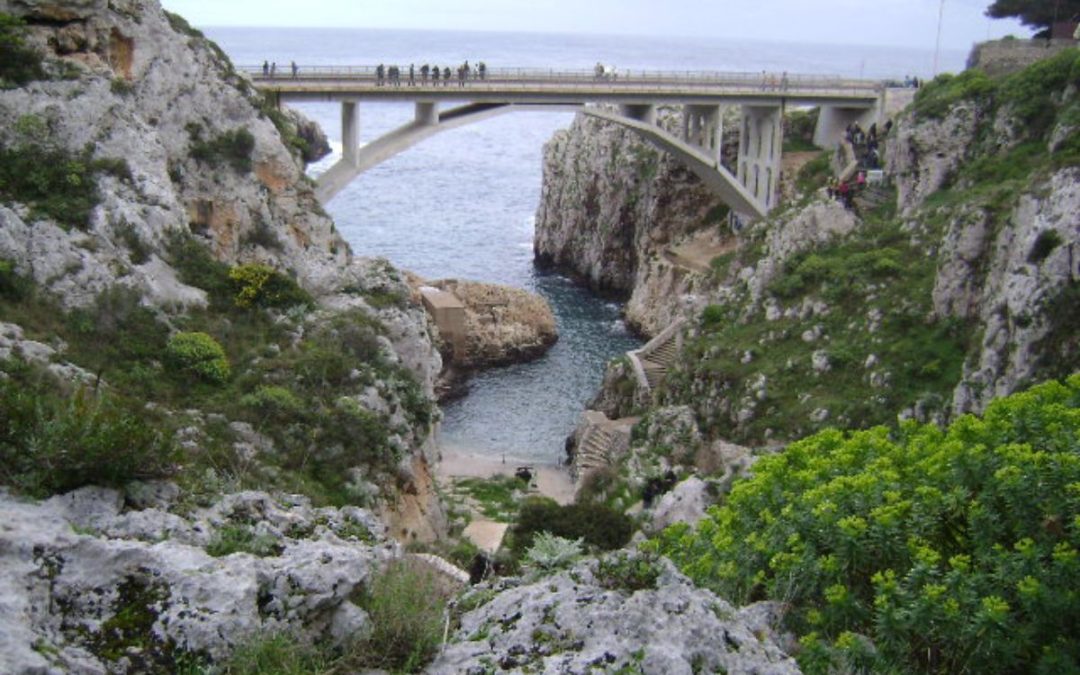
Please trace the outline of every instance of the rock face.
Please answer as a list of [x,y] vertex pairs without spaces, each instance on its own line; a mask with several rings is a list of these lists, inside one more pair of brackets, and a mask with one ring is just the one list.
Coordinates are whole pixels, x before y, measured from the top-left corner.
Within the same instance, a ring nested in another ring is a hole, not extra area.
[[[248,492],[228,496],[217,504],[182,517],[168,510],[177,491],[166,484],[135,486],[127,495],[111,490],[86,488],[34,504],[0,494],[0,671],[14,675],[37,673],[105,673],[166,672],[182,654],[220,661],[239,643],[265,632],[290,630],[310,641],[327,633],[344,638],[362,629],[368,616],[348,599],[381,563],[400,554],[396,545],[383,538],[383,527],[371,513],[356,508],[314,509],[302,497],[280,502],[263,493]],[[243,531],[262,558],[245,551],[224,555],[223,543]]]
[[[691,233],[719,227],[727,213],[719,201],[703,188],[695,175],[664,153],[658,151],[627,130],[607,122],[578,115],[569,130],[557,132],[544,149],[544,179],[533,247],[538,261],[564,269],[586,281],[593,290],[631,297],[626,318],[646,335],[658,332],[668,324],[670,299],[686,292],[693,282],[684,282],[684,272],[658,258],[665,246]],[[674,132],[679,120],[669,111],[662,116],[665,127]],[[658,319],[653,312],[667,316]]]
[[[888,215],[911,267],[919,268],[918,291],[879,307],[885,288],[866,280],[865,302],[836,314],[846,296],[807,293],[807,278],[792,278],[793,265],[825,262],[813,254],[849,241],[866,250],[883,249],[867,238],[879,223],[822,196],[804,195],[802,201],[774,210],[769,218],[734,232],[705,216],[713,207],[697,179],[609,123],[580,119],[546,147],[544,199],[538,214],[536,248],[539,260],[570,267],[596,287],[617,289],[628,295],[627,319],[647,334],[654,334],[680,316],[691,319],[688,343],[694,345],[703,309],[714,305],[714,330],[734,324],[746,339],[733,358],[722,343],[704,349],[674,372],[678,394],[661,396],[661,403],[692,403],[703,429],[755,444],[801,435],[828,425],[847,425],[854,420],[829,402],[829,391],[812,391],[848,368],[837,342],[856,347],[863,373],[857,399],[908,416],[940,422],[957,413],[981,411],[992,398],[1006,394],[1036,379],[1064,374],[1077,363],[1076,322],[1069,317],[1080,277],[1078,167],[1049,165],[1002,203],[929,198],[970,189],[971,164],[1007,154],[1029,139],[1030,132],[1006,106],[991,107],[986,101],[962,101],[935,118],[909,111],[898,117],[886,141],[887,174],[895,190],[897,216]],[[964,325],[966,354],[949,360],[958,377],[903,402],[889,402],[897,363],[884,363],[881,352],[904,313],[927,326]],[[636,398],[624,363],[615,363],[595,404],[610,415],[643,408]],[[1065,114],[1046,135],[1048,150],[1054,151],[1077,131]],[[785,416],[792,436],[774,437],[771,425],[760,421],[771,414],[770,423]],[[799,390],[780,412],[776,387]],[[794,346],[797,353],[777,363],[774,354]],[[1076,94],[1072,86],[1060,94],[1063,109]]]
[[558,339],[555,317],[548,303],[541,297],[523,290],[500,285],[458,280],[440,280],[429,285],[454,294],[465,305],[465,353],[454,358],[454,366],[467,369],[487,368],[532,360],[546,352]]
[[[933,314],[968,321],[980,328],[982,336],[965,362],[963,378],[953,394],[953,413],[981,412],[992,399],[1011,393],[1036,378],[1057,374],[1051,362],[1069,355],[1055,352],[1050,333],[1068,331],[1068,317],[1060,315],[1064,300],[1080,279],[1080,259],[1076,254],[1080,239],[1080,167],[1060,167],[1001,211],[963,206],[947,211],[948,221],[937,245],[938,268],[933,287]],[[955,106],[943,119],[920,120],[908,114],[887,146],[888,170],[896,175],[899,207],[915,237],[926,235],[930,213],[924,208],[927,197],[955,178],[961,165],[974,160],[975,136],[987,112],[971,104]],[[994,152],[1006,153],[1019,143],[1019,124],[1005,108],[992,118]],[[1076,131],[1055,129],[1052,138]],[[1074,352],[1076,338],[1074,333],[1070,339]]]
[[[171,264],[170,244],[177,236],[191,237],[207,246],[218,260],[229,264],[264,263],[295,278],[327,312],[361,309],[384,327],[383,356],[410,369],[430,399],[442,364],[425,314],[417,304],[380,305],[370,298],[409,295],[400,273],[384,261],[354,257],[314,195],[314,184],[304,175],[305,163],[319,153],[320,131],[296,112],[282,112],[267,104],[245,76],[236,72],[220,49],[154,0],[51,2],[40,0],[0,0],[0,10],[25,20],[27,43],[40,51],[52,78],[0,92],[0,148],[25,150],[45,144],[50,150],[109,162],[123,169],[74,178],[95,181],[99,202],[85,223],[59,222],[22,203],[0,204],[0,260],[12,260],[16,270],[68,308],[89,306],[103,291],[117,285],[137,290],[144,303],[162,311],[164,317],[207,305],[206,291],[185,284]],[[394,439],[406,457],[399,468],[400,500],[382,505],[382,512],[396,533],[432,540],[446,524],[428,472],[431,447],[427,429],[406,429]],[[377,381],[356,397],[361,406],[377,414],[399,409],[390,384]],[[301,145],[315,154],[300,156]],[[4,332],[21,341],[13,328]]]
[[[74,79],[56,79],[0,92],[0,142],[11,148],[26,142],[26,129],[45,124],[49,144],[74,153],[91,144],[94,158],[124,160],[131,178],[97,177],[102,203],[93,213],[85,232],[7,208],[1,212],[0,256],[19,261],[21,271],[57,294],[68,306],[85,304],[114,282],[138,288],[159,303],[199,304],[199,294],[179,287],[161,262],[169,233],[188,230],[205,239],[225,262],[263,262],[295,275],[308,290],[320,295],[334,290],[351,253],[314,197],[312,184],[303,176],[304,163],[283,144],[283,133],[296,133],[285,121],[277,128],[260,96],[245,77],[236,73],[214,44],[198,36],[178,18],[165,15],[156,1],[55,3],[3,1],[0,9],[29,21],[29,42],[78,76]],[[249,169],[237,169],[221,158],[196,159],[193,148],[241,129],[253,135]]]
[[639,587],[626,583],[617,570],[618,557],[605,562],[591,562],[530,584],[508,587],[487,604],[464,615],[451,643],[426,672],[443,675],[481,673],[493,671],[555,673],[616,672],[625,669],[652,675],[679,675],[697,672],[755,673],[777,675],[801,672],[793,660],[785,655],[756,623],[762,613],[754,606],[738,611],[708,591],[696,588],[665,561],[655,563],[660,569],[656,581]]

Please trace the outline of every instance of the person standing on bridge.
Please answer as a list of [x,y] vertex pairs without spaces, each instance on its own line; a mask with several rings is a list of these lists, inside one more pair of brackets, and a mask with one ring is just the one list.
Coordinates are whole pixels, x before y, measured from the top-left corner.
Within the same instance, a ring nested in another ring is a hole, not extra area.
[[423,64],[420,69],[421,79],[421,83],[425,85],[427,84],[428,78],[430,72],[430,68],[428,64]]
[[268,76],[269,74],[269,62],[264,60],[264,63],[262,67],[262,72],[264,77]]
[[437,87],[439,85],[439,81],[441,72],[439,67],[435,66],[432,70],[433,78],[433,85]]
[[276,74],[276,62],[275,62],[271,64],[270,69],[270,78],[274,78]]
[[479,80],[486,80],[486,70],[487,70],[485,62],[480,62],[478,66]]
[[295,61],[291,61],[291,72],[293,79],[297,78],[298,74],[298,67]]
[[448,86],[451,78],[451,70],[448,66],[443,68],[443,74],[444,86]]
[[411,86],[415,86],[416,82],[415,77],[415,68],[414,64],[410,64],[409,68],[408,85]]

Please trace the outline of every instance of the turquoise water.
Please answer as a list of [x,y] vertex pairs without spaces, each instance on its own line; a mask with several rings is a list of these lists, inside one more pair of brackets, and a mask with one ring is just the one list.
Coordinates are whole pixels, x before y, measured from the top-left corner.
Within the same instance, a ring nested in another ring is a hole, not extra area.
[[[601,381],[605,361],[638,345],[619,320],[619,306],[593,297],[561,276],[539,273],[533,266],[532,246],[534,215],[540,199],[542,146],[556,130],[570,125],[571,114],[523,111],[440,134],[362,175],[326,207],[357,254],[386,257],[396,265],[431,279],[453,277],[513,285],[544,295],[555,310],[561,337],[555,348],[537,362],[489,371],[474,378],[467,396],[446,405],[441,437],[442,445],[474,453],[554,463],[561,459],[564,440]],[[261,64],[264,60],[305,65],[439,64],[453,66],[467,59],[494,67],[590,68],[599,61],[625,69],[799,72],[874,77],[925,76],[933,63],[931,52],[894,48],[761,44],[726,41],[522,34],[316,29],[209,29],[205,29],[239,65]],[[362,141],[367,141],[412,119],[412,104],[374,103],[360,105]],[[340,150],[340,107],[335,104],[305,104],[298,107],[321,124]],[[945,53],[946,68],[961,68],[964,54]]]

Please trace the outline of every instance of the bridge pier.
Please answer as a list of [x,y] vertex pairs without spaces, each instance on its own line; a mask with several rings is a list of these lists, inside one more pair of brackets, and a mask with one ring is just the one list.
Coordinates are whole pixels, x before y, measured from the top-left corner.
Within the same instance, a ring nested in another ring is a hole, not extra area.
[[415,105],[415,119],[416,123],[429,126],[437,125],[439,121],[438,103],[434,102],[417,102]]
[[342,101],[342,135],[343,155],[342,162],[347,165],[355,167],[359,166],[360,131],[358,103],[354,101]]
[[683,109],[682,132],[682,138],[686,143],[696,146],[719,161],[721,157],[722,143],[722,108],[717,105],[698,105],[686,104]]
[[652,104],[620,104],[619,111],[622,116],[635,120],[643,122],[650,125],[655,126],[657,122],[656,106]]
[[815,130],[813,141],[818,147],[831,148],[843,140],[846,128],[851,124],[857,122],[866,130],[878,118],[878,111],[874,108],[852,108],[821,105],[818,120]]
[[776,205],[779,191],[783,137],[783,105],[779,106],[743,106],[741,137],[738,161],[738,180],[768,212]]

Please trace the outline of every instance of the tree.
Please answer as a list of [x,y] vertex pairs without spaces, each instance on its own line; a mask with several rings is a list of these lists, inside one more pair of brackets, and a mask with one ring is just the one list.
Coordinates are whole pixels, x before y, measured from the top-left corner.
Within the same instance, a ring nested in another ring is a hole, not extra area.
[[1017,18],[1025,25],[1038,30],[1037,37],[1049,37],[1050,29],[1055,21],[1066,21],[1080,14],[1080,0],[995,0],[986,11],[986,15],[992,18]]

